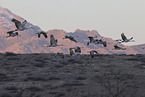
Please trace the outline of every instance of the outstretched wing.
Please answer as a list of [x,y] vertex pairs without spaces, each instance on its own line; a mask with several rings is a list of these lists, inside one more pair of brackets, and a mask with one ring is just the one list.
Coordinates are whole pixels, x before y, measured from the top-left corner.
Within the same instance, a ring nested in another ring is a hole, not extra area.
[[77,41],[71,36],[68,38],[72,41],[76,42],[77,44]]
[[91,42],[89,43],[94,42],[94,38],[90,36],[88,37],[90,41]]
[[16,28],[18,29],[22,28],[22,26],[21,22],[13,18],[11,21],[15,23]]
[[14,31],[9,31],[7,32],[9,35],[13,34]]
[[90,51],[91,58],[94,58],[94,53],[98,54],[98,52],[94,50],[92,51]]
[[114,45],[114,46],[115,49],[119,49],[120,47],[116,45]]
[[74,53],[72,49],[74,48],[69,48],[70,54],[71,56],[75,54]]
[[74,47],[76,53],[77,52],[81,53],[81,48],[77,46],[78,47]]
[[22,27],[24,27],[26,25],[27,21],[25,20],[26,21],[22,22]]
[[41,33],[43,34],[45,38],[47,38],[47,34],[46,33],[42,31]]
[[51,33],[50,38],[50,45],[52,46],[56,46],[56,41],[53,35]]
[[105,40],[103,43],[104,48],[105,47],[107,47],[107,44]]
[[38,38],[40,38],[41,33],[40,35],[38,32]]
[[98,54],[98,52],[94,50],[92,51],[97,54]]
[[123,32],[121,35],[123,41],[126,41],[127,39],[125,35],[124,34]]

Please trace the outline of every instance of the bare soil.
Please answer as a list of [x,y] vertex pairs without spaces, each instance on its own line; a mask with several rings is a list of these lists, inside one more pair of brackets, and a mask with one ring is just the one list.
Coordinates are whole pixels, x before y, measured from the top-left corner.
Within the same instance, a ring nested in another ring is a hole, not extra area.
[[19,54],[7,53],[5,54],[0,54],[0,97],[145,97],[145,55],[97,55],[93,58],[90,57],[90,55],[83,55],[73,56],[65,55],[63,59],[60,55],[56,56],[52,54]]

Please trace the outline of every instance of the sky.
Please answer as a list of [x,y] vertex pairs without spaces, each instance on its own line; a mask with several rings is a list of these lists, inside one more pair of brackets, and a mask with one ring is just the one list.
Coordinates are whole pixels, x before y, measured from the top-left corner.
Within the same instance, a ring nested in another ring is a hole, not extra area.
[[67,32],[73,32],[77,29],[86,30],[96,30],[100,33],[99,34],[105,37],[109,37],[113,39],[120,39],[121,37],[121,33],[124,32],[127,37],[127,38],[134,37],[135,42],[128,43],[124,43],[124,45],[133,45],[144,44],[145,42],[145,0],[0,0],[0,6],[8,9],[13,13],[25,19],[34,25],[35,25],[39,26],[42,30],[46,31],[54,29],[62,29]]

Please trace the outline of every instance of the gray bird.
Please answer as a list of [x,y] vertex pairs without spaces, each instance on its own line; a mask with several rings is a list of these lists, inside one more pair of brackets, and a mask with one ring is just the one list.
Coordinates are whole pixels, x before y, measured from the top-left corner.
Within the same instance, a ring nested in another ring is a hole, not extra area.
[[[5,36],[7,37],[5,38],[12,37],[18,36],[18,32],[13,31],[10,31],[6,33],[10,35],[9,36]],[[15,33],[14,34],[14,32],[15,32]]]
[[67,36],[66,34],[65,38],[62,39],[67,39],[67,38],[71,40],[72,41],[76,42],[77,44],[77,41],[71,36]]
[[[25,26],[27,22],[26,20],[23,22],[22,23],[16,19],[13,18],[11,21],[14,22],[17,29],[14,31],[22,31],[26,29],[30,29],[25,27]],[[31,28],[31,27],[30,26],[30,28]]]
[[[72,55],[77,55],[81,53],[81,48],[79,46],[76,46],[77,47],[69,48],[70,54],[72,56]],[[74,52],[73,49],[74,49]],[[75,53],[74,53],[75,52]]]
[[43,31],[40,32],[35,34],[38,34],[38,38],[40,38],[41,34],[44,35],[45,38],[47,38],[47,33]]
[[56,41],[54,37],[51,33],[50,38],[50,45],[46,47],[54,47],[59,46],[57,44],[58,42],[56,38]]
[[93,50],[89,52],[91,53],[90,54],[91,58],[95,58],[93,57],[98,54],[98,52],[94,50]]
[[75,55],[73,49],[74,48],[69,48],[69,51],[71,56]]
[[[122,48],[118,46],[116,45],[118,44],[114,45],[114,49],[121,50],[126,50],[126,48]],[[112,48],[112,50],[113,50],[113,49]]]
[[128,42],[136,42],[132,39],[134,38],[132,37],[129,39],[128,40],[124,33],[121,33],[121,36],[122,40],[120,39],[115,40],[119,42],[119,43]]
[[98,39],[94,40],[94,37],[90,36],[87,38],[89,38],[89,42],[87,42],[87,46],[91,43],[96,43],[94,42],[98,41]]
[[[94,37],[90,36],[88,38],[89,38],[89,42],[87,42],[87,47],[90,43],[94,43],[94,44],[103,44],[104,47],[107,47],[107,44],[106,41],[102,41],[102,39],[94,39]],[[96,37],[95,37],[96,38]]]
[[106,41],[102,41],[102,39],[99,40],[95,43],[99,44],[103,44],[104,47],[107,47],[107,45]]

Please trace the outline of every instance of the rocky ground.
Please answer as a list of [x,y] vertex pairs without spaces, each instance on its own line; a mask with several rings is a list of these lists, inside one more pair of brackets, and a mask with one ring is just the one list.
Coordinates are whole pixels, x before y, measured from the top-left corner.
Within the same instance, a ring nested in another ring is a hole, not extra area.
[[63,59],[61,56],[55,56],[52,54],[21,54],[8,53],[4,54],[0,54],[0,97],[144,97],[145,93],[145,55],[96,55],[92,60],[90,55],[84,55],[74,56],[70,57],[69,55],[65,55]]

